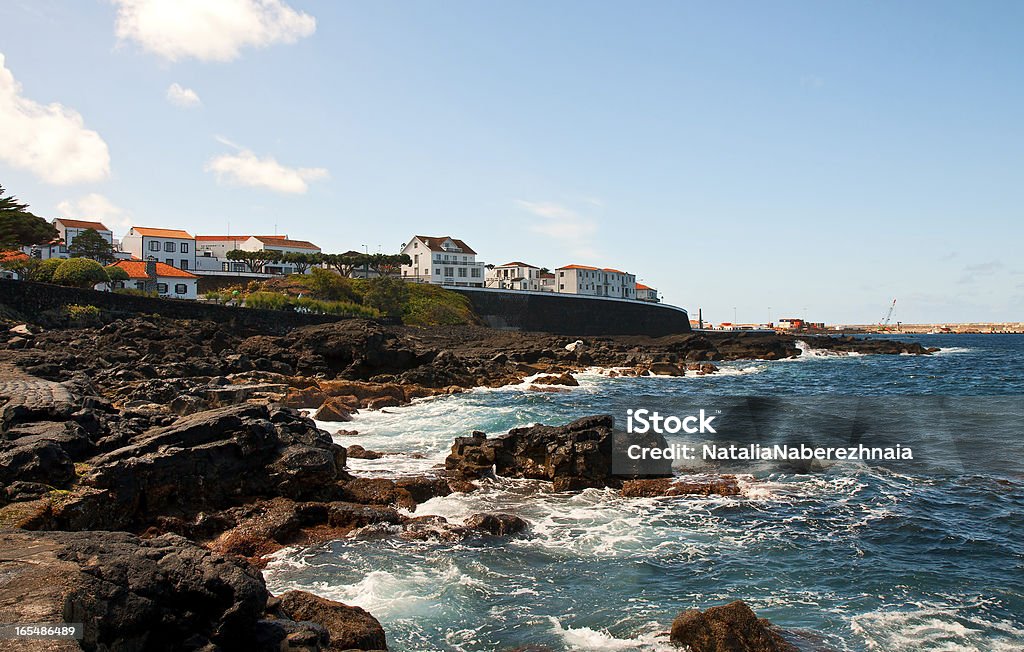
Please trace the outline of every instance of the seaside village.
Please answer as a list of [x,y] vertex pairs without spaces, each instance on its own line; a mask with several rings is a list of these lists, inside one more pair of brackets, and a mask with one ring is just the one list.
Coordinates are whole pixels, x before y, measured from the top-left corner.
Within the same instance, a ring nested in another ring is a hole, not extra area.
[[[99,290],[124,288],[154,292],[160,296],[181,299],[200,299],[205,290],[203,280],[218,277],[246,280],[259,280],[299,273],[309,273],[313,267],[335,268],[317,244],[285,235],[195,235],[179,229],[132,226],[120,240],[102,222],[57,218],[52,221],[59,235],[51,242],[1,254],[2,260],[68,258],[73,255],[76,239],[85,234],[95,242],[97,234],[108,246],[112,265],[127,272],[128,281],[96,285]],[[415,283],[522,291],[563,293],[659,303],[658,290],[637,282],[634,274],[615,269],[573,264],[551,269],[517,261],[494,266],[477,260],[477,252],[464,241],[450,236],[439,237],[415,235],[405,244],[400,254],[403,264],[386,266],[352,265],[343,269],[347,276],[367,278],[387,273]],[[354,260],[370,258],[369,252],[350,251],[339,255]],[[9,278],[18,278],[9,267],[2,273]]]

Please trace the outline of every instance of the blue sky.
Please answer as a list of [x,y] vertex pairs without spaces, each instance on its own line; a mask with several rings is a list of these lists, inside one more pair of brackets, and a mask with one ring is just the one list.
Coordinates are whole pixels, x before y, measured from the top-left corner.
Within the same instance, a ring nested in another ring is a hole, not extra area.
[[328,252],[368,247],[393,252],[413,234],[460,236],[488,263],[521,260],[552,268],[573,262],[630,270],[673,302],[715,321],[793,316],[844,323],[879,321],[895,296],[902,321],[1024,320],[1024,75],[1024,4],[1017,2],[482,3],[140,0],[79,1],[15,0],[0,4],[0,131],[0,182],[44,216],[99,217],[121,233],[131,224],[184,228],[197,233],[281,233],[312,240]]

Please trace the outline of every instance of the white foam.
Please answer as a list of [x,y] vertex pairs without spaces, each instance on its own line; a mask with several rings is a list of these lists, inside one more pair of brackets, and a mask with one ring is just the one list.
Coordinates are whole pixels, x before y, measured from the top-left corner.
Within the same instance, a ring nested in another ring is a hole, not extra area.
[[1020,641],[1024,639],[1024,630],[1016,625],[999,619],[988,619],[974,613],[981,605],[977,603],[956,605],[929,603],[913,603],[911,609],[889,607],[853,617],[851,621],[851,630],[862,639],[869,650],[882,650],[888,652],[908,652],[925,649],[944,650],[960,652],[985,652],[1021,650]]
[[642,634],[635,638],[618,638],[604,630],[596,630],[589,627],[582,627],[576,628],[563,626],[559,619],[554,617],[549,617],[552,627],[552,631],[572,650],[597,651],[614,651],[641,650],[655,652],[678,650],[655,631]]

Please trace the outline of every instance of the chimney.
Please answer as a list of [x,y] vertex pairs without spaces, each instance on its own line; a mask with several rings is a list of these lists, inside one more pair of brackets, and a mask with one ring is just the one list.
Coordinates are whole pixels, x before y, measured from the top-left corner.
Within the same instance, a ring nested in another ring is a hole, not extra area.
[[157,278],[156,267],[157,260],[151,256],[146,259],[146,273],[149,280],[153,281]]
[[698,325],[699,329],[703,329],[702,309],[698,307]]

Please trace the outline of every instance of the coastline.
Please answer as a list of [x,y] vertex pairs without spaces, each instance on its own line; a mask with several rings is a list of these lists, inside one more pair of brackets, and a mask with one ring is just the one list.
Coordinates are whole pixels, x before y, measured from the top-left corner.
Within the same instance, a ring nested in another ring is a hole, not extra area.
[[[665,338],[576,338],[464,328],[441,333],[355,321],[296,329],[281,337],[233,331],[217,324],[138,317],[91,328],[21,329],[8,344],[5,363],[12,369],[2,389],[8,454],[22,465],[9,468],[1,517],[3,527],[35,532],[46,542],[48,531],[128,531],[141,539],[124,540],[96,534],[97,545],[134,547],[158,539],[175,549],[198,545],[207,554],[244,557],[251,576],[280,548],[341,539],[357,529],[383,526],[406,537],[452,542],[480,536],[506,538],[528,527],[513,515],[481,512],[462,525],[402,514],[433,498],[476,489],[475,478],[456,464],[446,472],[396,479],[355,477],[346,470],[347,459],[372,456],[375,451],[342,448],[291,408],[328,410],[341,422],[355,409],[383,409],[426,396],[519,384],[529,377],[538,391],[559,391],[574,382],[573,372],[600,367],[620,376],[716,374],[716,362],[753,359],[778,360],[802,356],[801,338],[775,335],[672,336]],[[625,496],[736,494],[736,480],[724,476],[694,483],[637,480],[622,489]],[[810,338],[815,348],[835,353],[928,354],[920,345],[869,340]],[[615,486],[604,477],[576,480],[555,470],[550,477],[560,487]],[[287,621],[268,594],[262,611],[250,609],[253,627],[267,620]],[[573,424],[542,431],[545,437],[573,439]],[[86,546],[51,537],[51,546]]]

